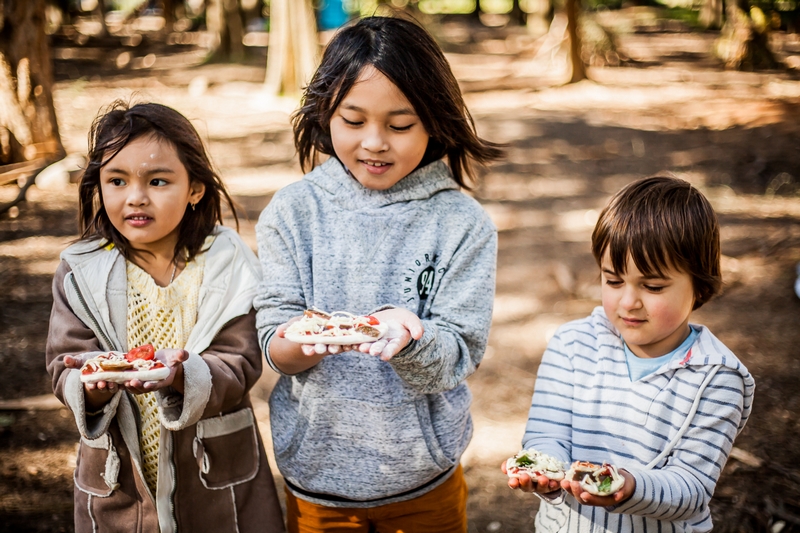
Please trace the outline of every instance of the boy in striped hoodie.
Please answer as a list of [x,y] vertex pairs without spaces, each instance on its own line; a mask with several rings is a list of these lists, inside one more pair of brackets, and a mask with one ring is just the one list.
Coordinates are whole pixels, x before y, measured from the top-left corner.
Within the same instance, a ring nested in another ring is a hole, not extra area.
[[713,528],[708,504],[737,435],[742,430],[751,411],[755,381],[737,357],[705,327],[689,323],[689,314],[718,293],[721,285],[719,228],[715,213],[706,198],[688,183],[670,176],[657,176],[634,182],[616,194],[600,216],[592,236],[592,251],[601,269],[602,303],[589,317],[562,325],[552,338],[540,364],[522,447],[534,448],[568,464],[576,460],[616,464],[625,481],[621,489],[607,497],[589,494],[574,480],[553,481],[543,476],[509,478],[510,488],[535,493],[543,500],[536,518],[537,532],[619,531],[654,532],[707,532]]

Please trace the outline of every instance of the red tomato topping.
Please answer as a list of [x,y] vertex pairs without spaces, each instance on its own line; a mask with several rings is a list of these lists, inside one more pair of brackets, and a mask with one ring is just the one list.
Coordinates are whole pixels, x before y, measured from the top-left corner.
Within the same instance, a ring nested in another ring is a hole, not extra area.
[[153,369],[158,368],[164,367],[165,366],[163,363],[159,362],[155,362],[152,367]]
[[88,366],[87,366],[80,372],[84,375],[87,375],[93,373],[92,368]]
[[369,315],[365,316],[365,317],[367,320],[368,324],[373,325],[378,325],[381,323],[380,322],[376,317]]
[[137,359],[150,360],[154,359],[154,355],[155,351],[152,344],[146,344],[141,346],[133,348],[125,355],[126,361],[131,362]]

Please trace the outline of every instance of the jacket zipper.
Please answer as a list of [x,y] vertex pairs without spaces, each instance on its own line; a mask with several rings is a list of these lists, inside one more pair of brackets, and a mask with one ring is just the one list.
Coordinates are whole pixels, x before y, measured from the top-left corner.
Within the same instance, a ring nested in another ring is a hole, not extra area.
[[115,347],[106,335],[95,317],[90,311],[75,279],[74,274],[70,274],[70,279],[74,289],[83,308],[83,309],[89,317],[95,327],[97,332],[105,343],[107,349],[111,350]]
[[[70,273],[70,277],[71,283],[85,312],[89,317],[95,327],[97,332],[105,343],[108,349],[112,349],[115,348],[100,326],[97,320],[88,308],[88,306],[77,284],[74,274]],[[172,482],[171,494],[169,495],[170,509],[170,515],[172,519],[172,525],[175,526],[177,521],[175,517],[174,504],[174,493],[177,483],[174,467],[170,463],[170,471]],[[172,451],[170,448],[170,455],[172,455]]]

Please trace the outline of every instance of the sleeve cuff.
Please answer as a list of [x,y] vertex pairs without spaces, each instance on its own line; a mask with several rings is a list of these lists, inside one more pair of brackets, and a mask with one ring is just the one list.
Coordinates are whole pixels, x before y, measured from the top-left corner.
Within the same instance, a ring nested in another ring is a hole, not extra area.
[[160,408],[162,423],[166,429],[173,431],[181,430],[196,423],[202,417],[211,394],[212,382],[210,369],[201,356],[190,352],[188,360],[183,363],[184,379],[184,394],[182,395],[170,387],[156,391],[156,395]]
[[630,514],[631,510],[642,502],[646,496],[645,491],[645,481],[642,472],[626,468],[626,471],[632,475],[635,481],[635,487],[633,493],[629,499],[617,505],[604,507],[609,512],[620,514]]
[[274,337],[276,329],[273,329],[271,333],[267,337],[264,343],[263,352],[268,365],[271,369],[280,375],[289,377],[292,375],[286,373],[279,369],[272,359],[270,355],[269,346],[271,342]]
[[79,433],[88,440],[94,440],[106,433],[112,421],[116,415],[117,408],[123,391],[118,390],[104,406],[101,410],[90,414],[86,412],[84,386],[80,379],[80,371],[76,369],[70,369],[66,380],[64,397],[67,405],[73,413]]
[[564,502],[566,492],[562,489],[557,490],[550,493],[545,494],[535,493],[538,498],[545,502],[549,504],[556,505],[562,504]]

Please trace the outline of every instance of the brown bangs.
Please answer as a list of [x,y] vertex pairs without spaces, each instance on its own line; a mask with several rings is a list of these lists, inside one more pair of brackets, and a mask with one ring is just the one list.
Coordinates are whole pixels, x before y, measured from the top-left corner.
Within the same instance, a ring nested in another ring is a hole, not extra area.
[[592,252],[599,266],[607,249],[612,265],[616,273],[625,274],[629,254],[638,269],[646,276],[663,277],[667,270],[674,269],[689,274],[693,280],[697,308],[719,292],[721,285],[719,227],[716,215],[707,199],[689,183],[669,175],[657,175],[630,184],[615,195],[601,214],[592,235]]

